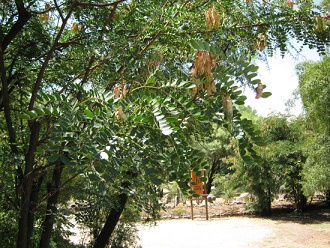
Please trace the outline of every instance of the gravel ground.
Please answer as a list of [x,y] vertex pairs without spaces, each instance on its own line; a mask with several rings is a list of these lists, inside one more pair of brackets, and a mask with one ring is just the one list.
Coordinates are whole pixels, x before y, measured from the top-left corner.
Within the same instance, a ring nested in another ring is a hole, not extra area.
[[266,222],[264,226],[250,218],[222,218],[220,219],[213,219],[208,221],[196,219],[194,220],[171,220],[158,222],[156,226],[140,225],[139,230],[140,244],[142,248],[183,248],[187,247],[191,248],[208,247],[242,248],[247,247],[256,247],[256,244],[268,237],[272,236],[272,229],[267,227]]

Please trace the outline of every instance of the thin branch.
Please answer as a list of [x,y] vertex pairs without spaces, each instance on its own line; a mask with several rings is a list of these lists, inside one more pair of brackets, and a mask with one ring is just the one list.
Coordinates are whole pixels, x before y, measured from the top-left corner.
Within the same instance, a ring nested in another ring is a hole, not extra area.
[[[13,125],[10,108],[10,102],[8,84],[6,75],[6,71],[4,57],[4,51],[0,46],[0,70],[2,90],[2,97],[3,101],[2,101],[7,128],[9,137],[9,139],[11,150],[14,154],[18,154],[18,149],[16,145],[16,134]],[[0,43],[3,44],[4,39],[2,29],[0,26]]]
[[81,6],[94,7],[104,7],[116,5],[122,2],[128,1],[126,0],[119,0],[111,3],[103,3],[99,4],[95,3],[79,2],[78,1],[77,6]]
[[[145,47],[145,48],[140,51],[139,56],[145,53],[150,46],[162,35],[163,31],[159,31],[153,38]],[[182,4],[179,10],[174,14],[173,19],[179,14],[180,10],[190,2],[190,0],[187,0],[186,2]],[[165,27],[167,27],[171,21],[172,20],[168,20],[164,26]]]
[[[41,85],[42,79],[44,75],[46,69],[49,63],[52,56],[58,45],[58,41],[59,41],[66,25],[73,11],[76,6],[77,5],[73,4],[70,9],[65,19],[64,19],[60,29],[54,41],[52,46],[47,55],[43,64],[42,65],[40,70],[38,74],[37,80],[36,80],[32,94],[29,105],[29,109],[30,111],[33,110],[36,98],[37,93]],[[30,122],[30,127],[31,125],[31,120]]]
[[27,12],[28,11],[24,8],[24,4],[23,0],[17,0],[15,1],[18,11],[19,15],[18,19],[12,27],[6,36],[4,36],[3,40],[1,43],[1,47],[3,52],[4,52],[10,43],[18,34],[31,17],[31,13]]
[[64,20],[64,18],[61,10],[59,6],[60,5],[58,5],[56,0],[54,0],[54,3],[55,7],[57,10],[59,14],[62,21]]

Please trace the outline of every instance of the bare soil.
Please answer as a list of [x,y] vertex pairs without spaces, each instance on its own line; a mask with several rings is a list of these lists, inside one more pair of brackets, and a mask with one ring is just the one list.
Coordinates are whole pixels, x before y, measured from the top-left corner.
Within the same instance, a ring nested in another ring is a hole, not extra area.
[[209,221],[205,220],[205,203],[193,203],[194,207],[194,220],[190,220],[190,201],[172,208],[168,206],[167,210],[161,213],[162,219],[155,225],[143,225],[139,226],[140,245],[144,248],[155,247],[159,248],[164,247],[168,247],[172,248],[179,247],[260,247],[290,247],[297,248],[312,247],[323,248],[330,247],[330,209],[325,207],[324,202],[318,201],[314,201],[306,212],[302,213],[297,213],[293,208],[293,204],[289,202],[280,201],[275,201],[272,205],[273,215],[268,218],[263,218],[253,215],[250,211],[246,210],[246,204],[241,202],[228,204],[222,199],[218,199],[213,203],[209,204]]

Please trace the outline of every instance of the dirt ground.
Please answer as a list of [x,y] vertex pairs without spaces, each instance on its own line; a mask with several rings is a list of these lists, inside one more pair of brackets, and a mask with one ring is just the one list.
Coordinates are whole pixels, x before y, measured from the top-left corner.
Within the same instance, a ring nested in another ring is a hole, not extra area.
[[279,202],[275,201],[272,206],[273,210],[272,216],[268,218],[262,218],[254,216],[246,209],[245,204],[239,202],[238,203],[227,204],[221,199],[217,199],[213,204],[209,204],[209,220],[205,221],[205,207],[203,203],[193,203],[194,207],[194,220],[190,220],[190,201],[185,204],[181,204],[173,208],[169,207],[166,211],[162,212],[162,220],[155,225],[139,225],[140,244],[142,248],[163,248],[188,247],[192,248],[203,247],[264,247],[282,247],[303,248],[308,247],[323,248],[330,247],[330,208],[325,208],[323,202],[313,202],[309,210],[302,214],[296,213],[292,207],[292,203],[283,201]]

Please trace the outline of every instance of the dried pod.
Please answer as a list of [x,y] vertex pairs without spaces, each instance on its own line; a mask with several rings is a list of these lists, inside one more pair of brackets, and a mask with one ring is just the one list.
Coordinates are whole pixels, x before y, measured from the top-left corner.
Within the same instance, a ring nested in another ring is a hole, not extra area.
[[42,21],[48,21],[49,19],[49,14],[47,13],[43,13],[39,15],[39,16]]
[[203,84],[199,85],[202,91],[206,90],[208,95],[211,96],[216,90],[213,77],[211,72],[212,70],[216,65],[216,55],[210,52],[199,50],[197,50],[193,68],[191,69],[190,73],[191,77],[191,81],[196,82],[196,78],[200,76],[204,77],[204,79],[206,79]]
[[265,34],[261,33],[259,33],[255,41],[255,46],[254,44],[255,49],[257,49],[261,50],[261,51],[265,49],[267,45],[267,36]]
[[123,91],[122,96],[123,97],[125,97],[127,93],[127,85],[125,84],[124,83],[123,88],[122,93]]
[[323,17],[322,19],[322,17],[318,15],[319,16],[315,16],[314,19],[314,28],[316,32],[320,32],[319,33],[324,31],[325,29],[325,21]]
[[214,66],[215,68],[217,63],[216,59],[216,55],[214,53],[210,52],[209,54],[211,61],[211,66],[213,70]]
[[330,12],[327,12],[325,16],[324,17],[325,21],[326,20],[330,19]]
[[246,0],[246,4],[252,4],[252,0]]
[[123,111],[123,110],[122,106],[118,106],[117,109],[117,119],[122,119],[126,121],[127,119],[127,117]]
[[220,25],[220,17],[218,13],[216,11],[214,7],[205,12],[206,19],[206,23],[209,29],[210,28],[218,28]]
[[262,96],[264,87],[263,88],[263,83],[262,85],[261,80],[258,84],[258,85],[256,89],[256,97],[254,98],[258,99]]
[[294,2],[291,0],[286,0],[286,5],[287,5],[292,8],[294,6]]
[[197,87],[193,87],[192,90],[195,96],[198,92],[198,87],[196,86]]
[[120,85],[116,86],[114,89],[114,93],[113,91],[114,95],[114,98],[120,98],[120,92],[121,94]]
[[78,27],[77,23],[73,23],[72,28],[73,31],[78,31]]
[[216,62],[215,55],[206,51],[198,50],[197,50],[194,64],[195,66],[194,68],[196,77],[200,76],[204,76],[206,78],[211,78],[211,70],[216,66]]
[[197,50],[194,63],[195,76],[197,77],[204,74],[204,58],[203,51],[201,50]]
[[231,100],[230,95],[224,94],[222,96],[222,101],[224,108],[225,116],[226,116],[228,120],[232,120],[233,114],[233,107],[232,98]]

